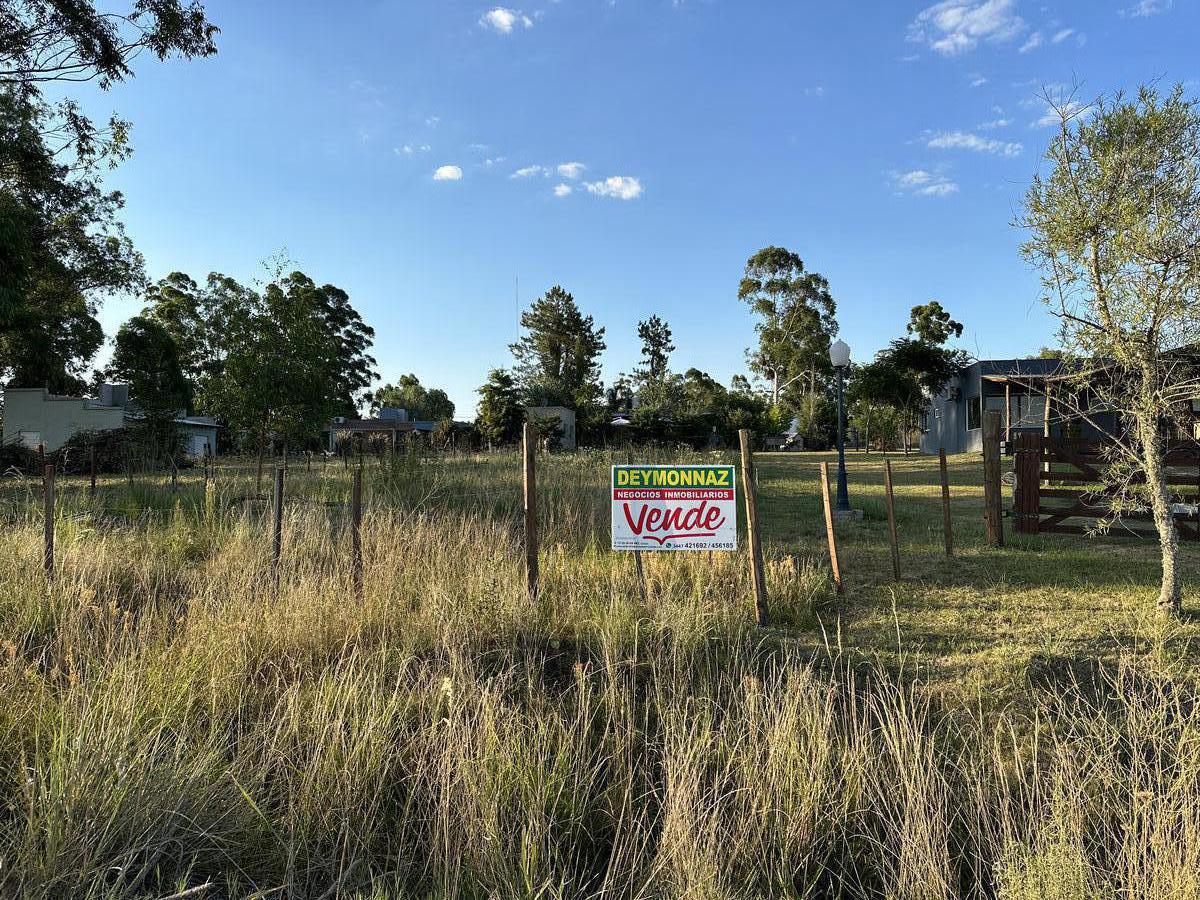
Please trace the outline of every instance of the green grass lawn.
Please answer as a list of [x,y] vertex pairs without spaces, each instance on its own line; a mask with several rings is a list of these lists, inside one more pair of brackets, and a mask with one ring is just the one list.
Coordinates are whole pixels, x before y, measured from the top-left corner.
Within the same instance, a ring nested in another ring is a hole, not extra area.
[[[949,458],[955,555],[945,556],[938,462],[931,457],[850,453],[847,465],[852,506],[864,512],[863,522],[838,524],[845,594],[821,612],[822,624],[844,649],[902,664],[964,699],[1003,700],[1023,690],[1029,680],[1085,670],[1097,661],[1114,661],[1124,653],[1161,655],[1163,663],[1192,664],[1191,641],[1200,633],[1189,616],[1180,624],[1164,626],[1153,616],[1159,576],[1159,552],[1155,541],[1117,536],[1017,535],[1011,519],[1004,520],[1006,547],[994,550],[986,545],[983,522],[982,460],[974,453]],[[825,554],[825,539],[818,466],[824,460],[836,467],[836,454],[759,455],[760,502],[767,545],[776,553]],[[892,577],[884,492],[884,459],[891,460],[902,574],[899,584]],[[1200,603],[1195,581],[1200,571],[1200,546],[1182,544],[1186,612]],[[1011,490],[1005,487],[1005,506],[1011,505]]]

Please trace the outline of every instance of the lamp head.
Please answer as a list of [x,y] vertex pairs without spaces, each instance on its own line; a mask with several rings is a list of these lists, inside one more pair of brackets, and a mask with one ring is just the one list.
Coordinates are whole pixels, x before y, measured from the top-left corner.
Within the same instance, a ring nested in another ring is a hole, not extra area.
[[836,368],[847,368],[850,364],[850,348],[845,342],[839,339],[831,345],[829,353],[832,365]]

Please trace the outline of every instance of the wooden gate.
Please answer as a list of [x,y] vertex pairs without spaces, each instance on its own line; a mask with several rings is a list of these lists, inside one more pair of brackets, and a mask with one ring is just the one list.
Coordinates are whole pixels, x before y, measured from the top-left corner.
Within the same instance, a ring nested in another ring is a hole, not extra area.
[[[1103,444],[1023,432],[1017,435],[1015,443],[1015,475],[1013,516],[1017,533],[1030,534],[1044,533],[1087,534],[1094,530],[1096,520],[1111,513],[1105,496],[1111,492],[1101,484],[1104,464]],[[1200,502],[1200,447],[1194,444],[1170,445],[1165,459],[1168,484],[1177,487],[1174,502],[1193,509],[1175,513],[1176,526],[1181,540],[1200,540],[1200,529],[1194,505]],[[1122,514],[1119,524],[1111,530],[1110,535],[1158,539],[1149,508]]]

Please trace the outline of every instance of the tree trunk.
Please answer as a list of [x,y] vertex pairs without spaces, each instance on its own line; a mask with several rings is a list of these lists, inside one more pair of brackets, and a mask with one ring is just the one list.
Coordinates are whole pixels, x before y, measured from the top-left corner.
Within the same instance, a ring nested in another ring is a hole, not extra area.
[[1146,412],[1138,416],[1138,420],[1147,490],[1160,543],[1162,566],[1160,593],[1157,602],[1158,614],[1167,617],[1178,617],[1181,613],[1181,581],[1178,566],[1179,539],[1172,511],[1172,495],[1166,476],[1163,460],[1164,450],[1156,416],[1151,405]]

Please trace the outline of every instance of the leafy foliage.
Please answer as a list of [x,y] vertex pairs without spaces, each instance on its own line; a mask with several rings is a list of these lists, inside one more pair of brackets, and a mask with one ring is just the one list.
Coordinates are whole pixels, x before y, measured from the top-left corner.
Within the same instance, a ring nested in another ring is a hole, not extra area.
[[634,370],[634,382],[642,385],[660,381],[667,376],[670,355],[676,348],[672,341],[671,328],[658,315],[652,315],[649,319],[638,322],[638,335],[642,342],[642,366]]
[[607,348],[603,339],[605,328],[596,328],[592,316],[583,316],[573,296],[560,286],[554,286],[521,315],[521,324],[527,333],[511,349],[517,361],[517,381],[528,405],[560,405],[583,412],[586,407],[595,405],[602,395],[599,355]]
[[778,404],[785,389],[802,379],[806,381],[805,391],[815,393],[821,390],[820,378],[831,375],[829,345],[837,333],[836,306],[825,278],[816,273],[807,271],[801,258],[795,253],[780,247],[771,246],[756,253],[748,260],[738,293],[739,299],[747,304],[757,319],[758,347],[748,352],[751,370],[771,382],[772,402]]
[[188,352],[181,355],[181,366],[194,384],[198,408],[256,437],[261,446],[272,432],[287,441],[301,442],[319,429],[331,416],[353,414],[375,376],[373,359],[368,352],[375,334],[352,306],[347,292],[332,285],[317,285],[309,276],[297,271],[269,282],[261,294],[224,275],[213,273],[203,288],[182,273],[174,273],[150,288],[146,316],[155,320]]
[[83,367],[104,341],[96,313],[99,297],[137,287],[141,279],[142,263],[116,216],[123,205],[121,194],[102,189],[99,173],[102,157],[89,147],[86,155],[64,156],[61,147],[51,146],[45,135],[53,128],[48,107],[0,88],[0,376],[16,384],[65,391],[80,388]]
[[435,388],[429,389],[422,385],[416,375],[410,374],[400,377],[395,384],[386,384],[368,396],[371,409],[377,411],[383,407],[393,407],[407,410],[410,420],[439,422],[453,419],[455,406],[444,390]]
[[963,330],[962,323],[955,321],[936,299],[925,304],[912,307],[907,332],[925,343],[936,345],[945,344],[951,336],[961,337]]
[[107,376],[112,379],[127,382],[138,409],[155,439],[156,450],[165,452],[176,445],[174,420],[179,414],[187,411],[191,400],[191,386],[183,372],[178,345],[166,328],[158,320],[136,315],[123,325],[117,335],[112,359],[107,369]]
[[[1178,87],[1165,97],[1145,86],[1132,101],[1120,95],[1080,110],[1072,104],[1059,105],[1059,132],[1046,151],[1050,173],[1035,178],[1026,196],[1022,224],[1030,233],[1022,252],[1043,271],[1044,298],[1061,322],[1061,344],[1077,389],[1085,389],[1131,423],[1127,430],[1111,437],[1115,461],[1110,473],[1117,515],[1125,505],[1149,501],[1160,538],[1163,566],[1158,609],[1167,614],[1179,613],[1181,592],[1176,535],[1164,463],[1163,425],[1172,420],[1185,421],[1188,401],[1200,392],[1195,350],[1200,340],[1200,108]],[[1088,411],[1074,408],[1075,413],[1088,419]]]
[[104,127],[97,127],[70,98],[50,103],[41,92],[45,82],[97,81],[105,89],[132,76],[131,60],[148,50],[159,58],[211,56],[217,29],[207,21],[202,4],[167,0],[137,0],[122,11],[110,5],[101,12],[91,0],[0,0],[0,377],[15,383],[66,391],[82,388],[81,372],[104,340],[95,312],[103,295],[134,289],[142,283],[142,263],[117,218],[124,201],[120,193],[104,191],[99,173],[128,157],[129,124],[113,116]]
[[519,389],[512,375],[506,370],[498,368],[490,371],[487,382],[477,391],[480,395],[476,425],[483,440],[493,445],[502,445],[517,440],[524,417],[524,412]]

